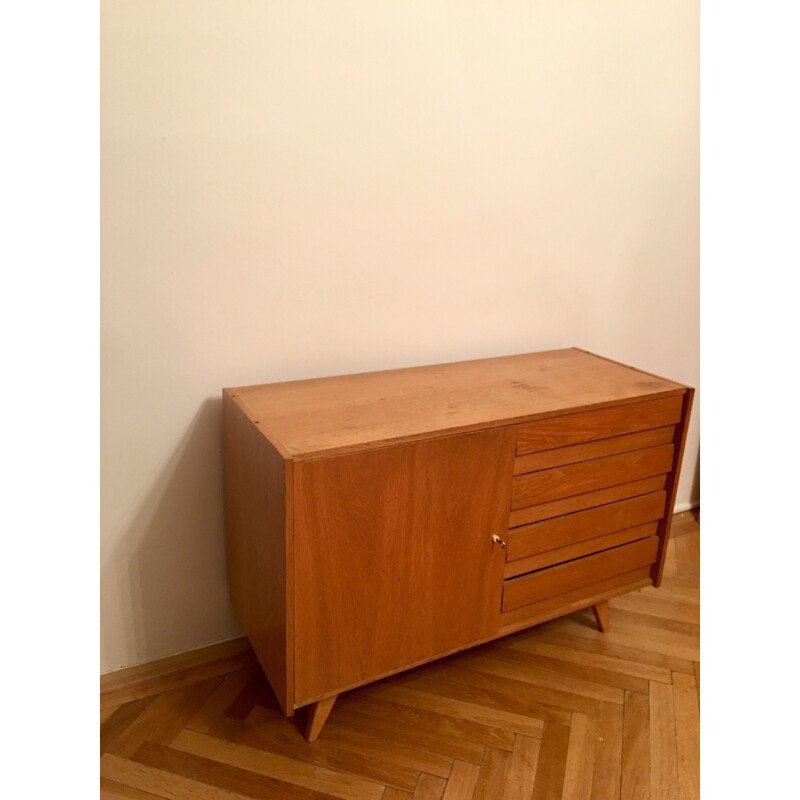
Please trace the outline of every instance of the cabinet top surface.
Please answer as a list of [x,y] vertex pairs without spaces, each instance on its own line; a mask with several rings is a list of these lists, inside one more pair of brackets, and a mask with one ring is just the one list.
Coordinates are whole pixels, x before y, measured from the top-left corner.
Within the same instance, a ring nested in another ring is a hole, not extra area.
[[303,459],[513,423],[576,410],[605,407],[637,400],[682,393],[685,386],[606,359],[576,348],[426,366],[225,389],[228,394],[286,458]]

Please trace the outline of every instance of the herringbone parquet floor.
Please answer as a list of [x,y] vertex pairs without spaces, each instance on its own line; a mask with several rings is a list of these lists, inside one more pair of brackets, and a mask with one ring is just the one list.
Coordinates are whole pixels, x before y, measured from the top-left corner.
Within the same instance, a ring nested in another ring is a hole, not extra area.
[[245,653],[159,680],[138,690],[136,698],[118,705],[112,693],[101,713],[101,797],[231,800],[238,798],[344,798],[348,800],[543,800],[547,798],[683,800],[699,797],[699,512],[688,512],[675,516],[663,585],[610,601],[611,633],[599,633],[589,609],[341,695],[318,741],[308,745],[301,736],[303,711],[290,721],[283,716],[251,654]]

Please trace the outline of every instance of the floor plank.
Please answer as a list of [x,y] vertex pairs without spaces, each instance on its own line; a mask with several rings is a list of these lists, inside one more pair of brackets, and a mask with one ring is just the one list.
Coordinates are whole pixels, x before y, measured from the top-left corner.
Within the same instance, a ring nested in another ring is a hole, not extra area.
[[521,735],[517,735],[506,779],[502,800],[529,800],[533,790],[536,774],[541,742],[539,740]]
[[448,779],[442,800],[471,800],[478,778],[480,767],[474,764],[458,760],[455,760],[452,771]]
[[202,706],[197,711],[189,721],[187,727],[202,733],[207,732],[216,720],[235,700],[257,672],[258,667],[253,664],[242,670],[228,674]]
[[281,755],[302,760],[315,765],[350,773],[407,791],[414,791],[421,770],[447,778],[451,769],[450,759],[412,747],[399,745],[365,734],[341,729],[335,725],[325,726],[325,737],[312,743],[306,742],[298,730],[285,728],[285,720],[277,719],[268,711],[256,709],[246,724],[231,720],[218,720],[210,730],[211,734],[223,739]]
[[413,795],[407,792],[391,787],[387,786],[383,796],[381,800],[412,800]]
[[564,725],[548,724],[545,729],[542,741],[533,792],[531,800],[558,800],[562,797],[570,735],[570,727]]
[[171,747],[191,754],[318,791],[349,800],[380,800],[384,792],[385,785],[349,774],[310,764],[306,762],[221,740],[208,735],[185,729],[173,742]]
[[557,633],[546,637],[529,638],[513,646],[525,651],[551,657],[575,665],[617,673],[646,681],[655,680],[666,683],[671,683],[671,669],[604,654],[595,650],[582,649],[583,642],[567,636],[559,637]]
[[295,797],[304,800],[333,800],[334,795],[300,786],[281,779],[268,776],[212,759],[198,756],[158,744],[146,742],[137,750],[132,761],[143,766],[187,781],[198,782],[219,790],[260,800],[290,800]]
[[621,789],[622,752],[623,742],[624,709],[614,704],[601,703],[599,707],[594,748],[594,767],[592,781],[591,800],[619,800]]
[[590,800],[593,778],[596,731],[596,718],[575,712],[573,717],[566,760],[564,782],[562,794],[564,800]]
[[652,683],[650,694],[650,756],[651,796],[660,800],[678,800],[677,763],[677,746],[673,697],[673,686],[662,684]]
[[675,715],[679,796],[681,800],[698,800],[700,787],[700,727],[699,708],[694,677],[674,672],[673,679],[673,696]]
[[445,779],[427,774],[421,772],[418,783],[413,795],[413,800],[441,800],[447,783]]
[[100,800],[162,800],[165,795],[157,795],[129,786],[117,782],[101,776],[100,783]]
[[512,752],[493,748],[486,748],[484,758],[480,768],[478,777],[473,795],[473,800],[493,800],[501,798],[504,790],[512,756]]
[[407,792],[391,787],[387,786],[383,796],[381,800],[412,800],[413,795]]
[[[650,800],[650,737],[649,696],[627,692],[625,696],[621,772],[621,800]],[[656,797],[652,800],[660,800]]]
[[544,722],[538,719],[473,703],[461,701],[431,693],[403,687],[376,688],[375,695],[397,702],[419,706],[448,715],[456,719],[467,720],[540,739],[543,732]]

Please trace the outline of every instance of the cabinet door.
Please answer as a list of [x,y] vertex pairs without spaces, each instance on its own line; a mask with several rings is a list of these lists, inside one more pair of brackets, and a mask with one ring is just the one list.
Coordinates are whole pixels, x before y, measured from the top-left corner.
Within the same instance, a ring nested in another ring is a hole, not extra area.
[[507,530],[515,438],[512,428],[500,428],[298,463],[294,469],[295,659],[295,701],[298,705],[491,637],[498,631],[505,554],[491,539]]

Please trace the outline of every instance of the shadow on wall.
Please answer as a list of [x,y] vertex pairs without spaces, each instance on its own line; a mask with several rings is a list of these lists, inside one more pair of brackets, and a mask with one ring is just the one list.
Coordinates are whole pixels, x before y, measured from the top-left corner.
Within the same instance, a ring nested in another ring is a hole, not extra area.
[[116,580],[123,582],[126,565],[129,595],[119,599],[131,603],[124,613],[129,633],[135,640],[127,648],[137,662],[150,660],[220,641],[241,634],[228,598],[225,545],[222,467],[221,398],[208,398],[203,404],[127,530],[111,561],[120,570]]

